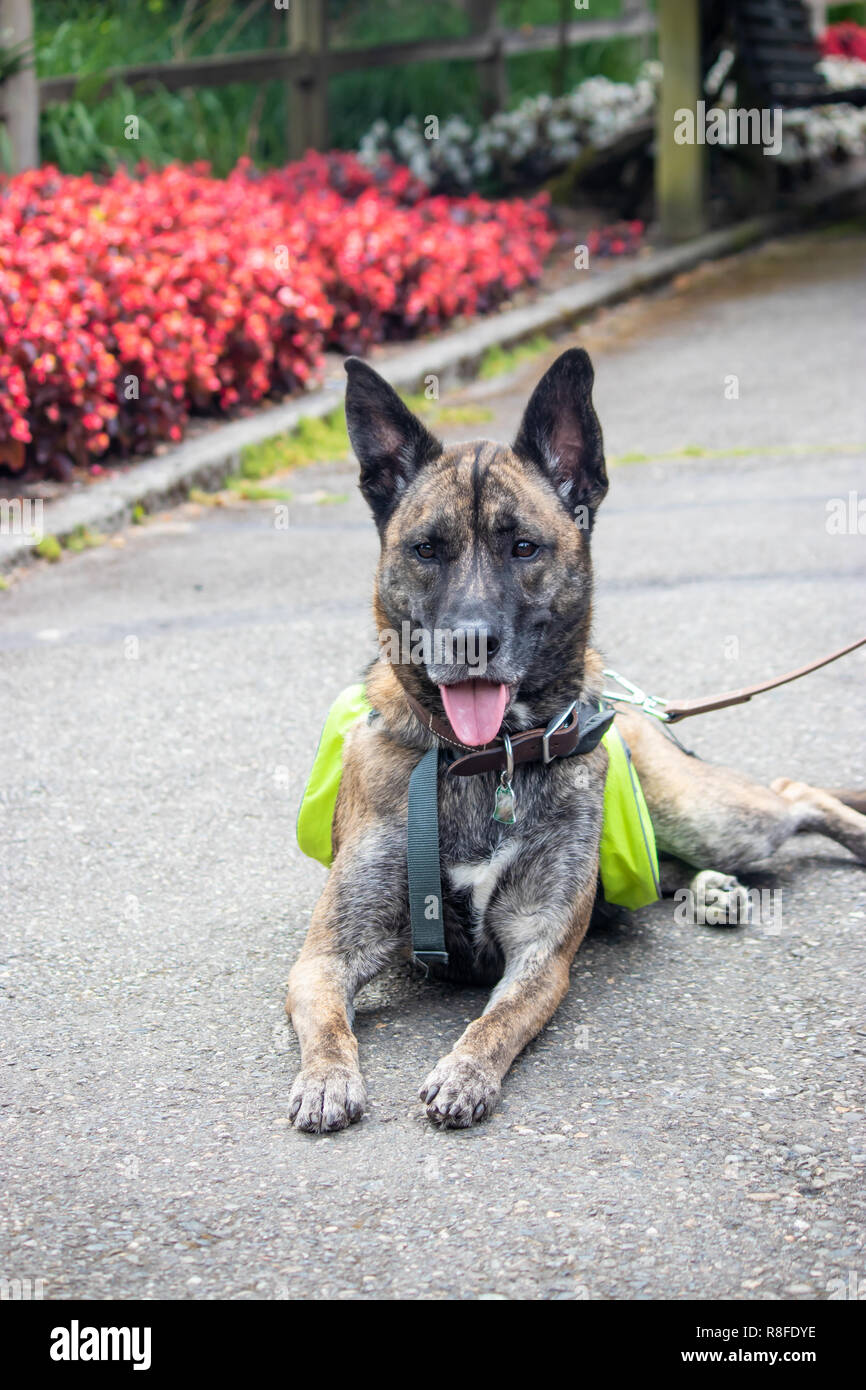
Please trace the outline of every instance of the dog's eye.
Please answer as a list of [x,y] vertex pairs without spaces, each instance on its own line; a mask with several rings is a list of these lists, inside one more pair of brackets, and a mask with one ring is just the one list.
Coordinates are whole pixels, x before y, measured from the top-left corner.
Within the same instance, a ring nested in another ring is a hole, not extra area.
[[423,541],[415,546],[415,550],[420,559],[425,560],[429,560],[435,557],[435,549],[432,543],[428,541]]
[[526,559],[534,558],[539,552],[539,546],[533,542],[526,540],[517,540],[514,544],[512,550],[512,554],[515,558]]

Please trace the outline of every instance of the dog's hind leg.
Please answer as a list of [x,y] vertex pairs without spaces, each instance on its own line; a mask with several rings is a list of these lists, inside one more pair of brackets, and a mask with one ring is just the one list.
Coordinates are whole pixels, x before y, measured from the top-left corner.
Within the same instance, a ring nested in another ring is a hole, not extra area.
[[627,711],[617,714],[617,725],[628,745],[646,798],[660,852],[701,870],[710,869],[729,875],[764,867],[787,838],[798,833],[821,833],[846,846],[860,861],[866,863],[866,817],[825,791],[780,779],[768,789],[738,772],[688,755],[667,738],[653,718]]
[[733,875],[705,868],[696,873],[693,867],[677,859],[661,857],[659,863],[659,877],[661,893],[688,904],[691,915],[689,920],[711,926],[734,926],[741,925],[753,919],[754,900],[748,889]]
[[[771,790],[802,813],[803,818],[797,829],[798,833],[820,833],[833,839],[845,846],[861,862],[866,864],[866,816],[830,792],[788,778],[777,778],[771,785]],[[853,799],[855,794],[847,793]]]
[[844,789],[837,789],[821,789],[845,806],[859,812],[859,813],[866,816],[866,790]]

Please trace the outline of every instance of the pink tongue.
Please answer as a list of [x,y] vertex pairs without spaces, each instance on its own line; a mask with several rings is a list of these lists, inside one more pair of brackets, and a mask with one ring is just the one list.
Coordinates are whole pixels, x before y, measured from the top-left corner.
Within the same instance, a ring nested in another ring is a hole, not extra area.
[[508,698],[508,686],[476,678],[455,684],[439,686],[447,717],[459,741],[470,746],[479,746],[492,741],[499,732]]

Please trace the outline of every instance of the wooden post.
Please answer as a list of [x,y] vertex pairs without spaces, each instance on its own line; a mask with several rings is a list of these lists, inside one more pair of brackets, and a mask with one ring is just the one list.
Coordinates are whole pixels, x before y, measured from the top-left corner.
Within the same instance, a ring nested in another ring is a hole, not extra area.
[[[703,134],[698,117],[697,103],[702,99],[700,0],[658,0],[659,55],[663,66],[662,89],[656,117],[656,210],[663,238],[673,243],[698,236],[705,229],[705,145],[696,138]],[[691,111],[693,140],[689,143],[676,143],[675,134],[679,124],[676,113],[683,110]]]
[[565,94],[569,48],[567,38],[567,27],[573,12],[570,0],[559,0],[559,39],[552,72],[551,95],[557,98]]
[[303,72],[291,82],[289,92],[288,150],[290,159],[298,159],[309,149],[324,150],[328,145],[328,91],[327,76],[322,60],[327,48],[327,0],[291,0],[287,15],[289,50],[307,57],[308,63]]
[[820,35],[827,26],[827,0],[807,0],[807,4],[811,12],[811,25],[813,33],[816,37]]
[[478,81],[482,115],[486,118],[507,109],[509,104],[509,89],[506,59],[501,45],[497,12],[498,0],[467,0],[467,7],[472,33],[488,35],[495,50],[489,59],[480,61],[478,65]]
[[0,0],[0,48],[19,51],[22,45],[26,45],[22,66],[0,86],[0,118],[5,126],[12,152],[12,173],[39,166],[38,138],[39,104],[38,88],[32,49],[33,24],[30,0]]

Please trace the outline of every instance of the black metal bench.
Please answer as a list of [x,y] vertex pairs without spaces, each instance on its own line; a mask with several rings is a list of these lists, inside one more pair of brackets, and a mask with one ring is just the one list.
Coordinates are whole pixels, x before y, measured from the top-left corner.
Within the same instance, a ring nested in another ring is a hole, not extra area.
[[[671,141],[673,111],[669,109],[666,116],[635,126],[610,145],[584,154],[550,186],[556,200],[571,203],[582,191],[620,216],[650,220],[655,211],[669,240],[681,240],[704,221],[708,203],[726,202],[742,213],[774,210],[784,198],[800,199],[797,173],[780,161],[763,158],[763,149],[745,142],[719,144],[696,155]],[[866,87],[831,89],[818,66],[822,56],[812,33],[810,14],[802,0],[689,0],[700,12],[699,40],[695,25],[694,102],[705,100],[708,107],[716,103],[741,110],[789,110],[841,104],[866,107]],[[671,168],[672,159],[692,158],[691,170],[681,177],[676,200],[672,200],[659,173],[663,155]],[[659,0],[661,10],[667,7],[667,34],[676,29],[684,0]],[[688,215],[684,218],[682,185],[691,186]],[[862,170],[854,169],[854,184],[862,179]],[[664,25],[659,40],[664,53]],[[837,179],[841,196],[845,181]],[[677,61],[683,58],[672,43]]]
[[709,0],[705,0],[704,11],[705,35],[705,59],[712,61],[712,50],[728,46],[735,55],[731,74],[738,83],[738,93],[750,103],[766,107],[799,108],[845,103],[861,107],[866,105],[866,87],[861,86],[842,90],[830,88],[817,66],[822,56],[813,36],[809,11],[802,0]]

